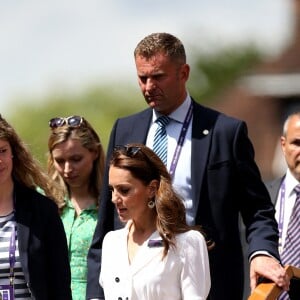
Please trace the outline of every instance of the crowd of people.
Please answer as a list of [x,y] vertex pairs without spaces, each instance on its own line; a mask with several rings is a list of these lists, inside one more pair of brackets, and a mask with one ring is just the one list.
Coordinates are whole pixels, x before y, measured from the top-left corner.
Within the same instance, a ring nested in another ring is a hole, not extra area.
[[[45,299],[102,300],[125,299],[136,300],[177,299],[242,300],[245,273],[239,225],[241,216],[245,228],[250,274],[249,286],[253,291],[262,277],[273,281],[285,291],[281,299],[297,299],[297,282],[291,284],[283,265],[290,264],[300,267],[300,262],[291,260],[282,253],[291,243],[288,225],[297,202],[297,193],[294,189],[299,182],[300,130],[300,113],[292,114],[285,122],[281,142],[288,166],[287,174],[273,183],[264,184],[254,158],[254,148],[248,136],[246,123],[199,104],[190,94],[186,86],[190,72],[183,43],[170,33],[153,33],[142,39],[134,49],[134,59],[140,89],[148,107],[133,115],[117,119],[113,125],[106,154],[97,132],[85,118],[76,114],[68,117],[55,117],[49,120],[48,157],[47,170],[43,170],[10,124],[0,115],[0,294],[3,299]],[[293,251],[299,251],[296,245]]]

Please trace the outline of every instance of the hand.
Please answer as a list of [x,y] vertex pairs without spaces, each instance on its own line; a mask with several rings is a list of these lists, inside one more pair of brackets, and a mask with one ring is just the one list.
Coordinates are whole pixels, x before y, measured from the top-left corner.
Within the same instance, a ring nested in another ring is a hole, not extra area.
[[289,278],[285,270],[275,258],[268,256],[262,255],[258,255],[253,258],[250,263],[250,285],[252,292],[257,285],[258,277],[264,277],[274,282],[285,291],[289,291],[289,285],[290,283]]

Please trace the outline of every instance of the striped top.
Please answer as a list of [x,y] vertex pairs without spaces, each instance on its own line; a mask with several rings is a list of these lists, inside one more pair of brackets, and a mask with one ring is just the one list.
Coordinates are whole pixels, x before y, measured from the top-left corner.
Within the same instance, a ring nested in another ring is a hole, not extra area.
[[[0,216],[0,285],[9,285],[9,252],[10,240],[13,230],[14,226],[16,229],[16,224],[14,212],[6,216]],[[14,267],[14,298],[20,300],[27,300],[32,299],[24,277],[24,274],[21,265],[19,255],[17,234],[16,230],[16,246],[15,257],[16,261]]]

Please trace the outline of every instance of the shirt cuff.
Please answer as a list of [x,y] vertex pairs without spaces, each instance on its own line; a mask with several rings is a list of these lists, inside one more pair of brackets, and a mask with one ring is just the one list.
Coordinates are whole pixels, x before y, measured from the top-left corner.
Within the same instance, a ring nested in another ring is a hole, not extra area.
[[251,254],[249,260],[250,263],[252,259],[257,256],[268,256],[273,258],[279,262],[277,258],[272,255],[267,251],[263,250],[259,250],[261,251],[256,251]]

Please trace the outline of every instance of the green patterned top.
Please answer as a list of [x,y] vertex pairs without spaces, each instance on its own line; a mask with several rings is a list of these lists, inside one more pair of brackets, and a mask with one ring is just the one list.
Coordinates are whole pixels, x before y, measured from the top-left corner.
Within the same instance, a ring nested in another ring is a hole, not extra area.
[[96,205],[94,204],[82,211],[80,215],[76,217],[75,210],[70,200],[66,200],[67,204],[64,208],[61,216],[66,234],[68,244],[70,265],[71,269],[71,282],[72,296],[73,300],[85,300],[87,279],[87,254],[93,237],[98,215]]

